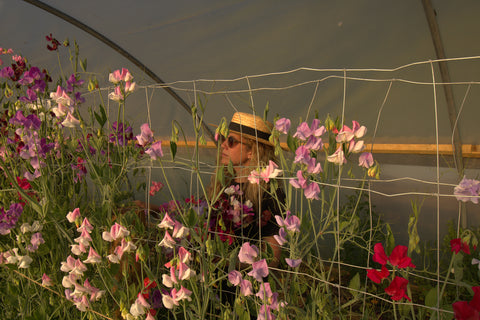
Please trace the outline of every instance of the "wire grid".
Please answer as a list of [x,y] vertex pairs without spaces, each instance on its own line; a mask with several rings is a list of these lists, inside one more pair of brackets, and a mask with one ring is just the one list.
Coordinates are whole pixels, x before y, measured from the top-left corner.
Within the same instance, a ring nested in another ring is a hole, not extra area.
[[[221,112],[228,119],[234,112],[241,111],[262,115],[262,106],[257,105],[255,97],[257,93],[269,94],[277,92],[287,92],[294,88],[314,85],[306,104],[299,109],[304,113],[296,115],[305,121],[312,120],[315,108],[322,108],[318,95],[319,86],[327,85],[330,79],[340,79],[343,83],[343,89],[339,98],[341,105],[336,111],[341,117],[341,122],[347,124],[347,119],[351,119],[348,111],[349,95],[347,83],[356,82],[366,83],[371,82],[387,83],[388,87],[379,106],[377,114],[368,114],[375,122],[371,144],[374,144],[382,124],[385,106],[391,99],[392,84],[407,83],[415,86],[430,87],[430,107],[433,111],[434,119],[423,119],[434,122],[434,137],[437,150],[435,156],[435,176],[430,180],[407,176],[388,179],[369,180],[363,189],[351,185],[362,180],[339,176],[337,181],[330,183],[322,183],[321,187],[328,187],[337,189],[336,203],[338,216],[341,194],[359,190],[367,193],[370,200],[373,195],[386,199],[407,197],[407,196],[430,197],[436,200],[436,219],[435,223],[436,255],[437,266],[435,275],[426,279],[437,283],[437,296],[440,296],[440,287],[446,282],[442,279],[440,267],[441,237],[441,211],[440,199],[453,198],[452,191],[455,183],[442,181],[440,154],[437,147],[440,143],[439,112],[439,100],[444,99],[439,93],[439,87],[447,84],[438,80],[436,67],[439,62],[458,62],[479,60],[480,56],[452,59],[415,62],[392,69],[325,69],[303,68],[283,72],[254,75],[233,79],[201,79],[189,81],[178,81],[160,85],[143,86],[148,111],[145,121],[155,128],[150,111],[157,106],[151,104],[152,92],[167,87],[184,95],[189,102],[198,109],[198,101],[197,97],[201,95],[205,97],[218,96],[222,97],[227,108]],[[188,195],[194,194],[198,197],[203,196],[199,191],[199,173],[209,175],[215,170],[215,165],[211,162],[200,159],[197,170],[192,170],[190,166],[173,163],[162,165],[165,170],[181,170],[190,175]],[[391,300],[366,290],[366,286],[361,290],[355,290],[341,284],[341,280],[334,282],[316,278],[311,275],[297,271],[275,269],[282,272],[312,277],[312,280],[323,282],[338,290],[339,307],[341,303],[341,290],[356,291],[364,296],[364,308],[366,299],[373,298],[391,303]],[[388,76],[399,71],[408,70],[416,67],[425,67],[431,70],[429,81],[421,81]],[[427,191],[412,190],[395,193],[382,191],[382,186],[394,182],[406,182],[414,182],[426,187]],[[466,81],[449,82],[449,85],[467,88],[461,100],[462,101],[454,127],[459,127],[459,121],[466,101],[472,88],[478,87],[480,81]],[[439,315],[443,314],[449,315],[453,312],[441,308],[438,301],[436,307],[428,307],[414,301],[395,303],[421,308],[427,308]],[[335,263],[339,270],[344,267],[353,267],[359,269],[369,269],[372,249],[370,240],[369,255],[365,266],[344,264],[339,253]],[[151,183],[153,171],[159,169],[159,165],[153,163],[142,164],[138,167],[148,168],[147,185]],[[307,72],[312,80],[296,82],[296,75],[300,72]],[[288,84],[277,86],[267,86],[277,78],[288,79]],[[241,105],[231,97],[244,93],[249,98],[242,100],[245,104]],[[387,76],[373,77],[357,77],[354,73],[382,74]],[[281,179],[287,180],[296,176],[291,172],[286,172]],[[259,81],[266,86],[253,86],[253,80]],[[147,203],[151,203],[150,195],[146,192],[145,197]],[[196,161],[192,158],[183,158],[181,162]],[[423,277],[412,271],[410,277]],[[370,219],[372,219],[372,202],[370,202]],[[458,221],[460,218],[460,206],[458,206]],[[243,82],[244,89],[237,85]],[[453,146],[453,133],[450,140]],[[198,116],[196,125],[200,125]],[[322,260],[327,264],[332,261]],[[456,285],[451,280],[449,285]],[[206,110],[210,107],[207,103]],[[369,281],[365,276],[365,282]]]

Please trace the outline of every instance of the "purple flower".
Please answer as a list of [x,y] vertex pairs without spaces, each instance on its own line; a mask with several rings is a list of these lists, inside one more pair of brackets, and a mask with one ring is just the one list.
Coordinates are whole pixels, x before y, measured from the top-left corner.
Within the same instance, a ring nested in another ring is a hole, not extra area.
[[245,280],[241,280],[240,285],[240,291],[242,295],[247,296],[252,295],[253,293],[253,288],[251,283],[249,280],[243,279]]
[[257,297],[266,302],[270,301],[269,300],[273,295],[270,284],[267,282],[260,284],[260,288],[257,294],[256,295]]
[[13,78],[15,74],[14,70],[9,66],[10,67],[6,67],[0,70],[0,77],[7,78]]
[[323,142],[321,138],[320,137],[316,137],[312,135],[312,136],[309,137],[306,144],[305,145],[306,148],[310,150],[319,150],[323,148]]
[[[279,234],[273,236],[274,238],[280,246],[281,246],[287,242],[286,237],[286,232],[284,228],[280,228],[279,230]],[[276,215],[275,217],[277,217]]]
[[285,258],[286,262],[290,267],[295,268],[296,268],[301,264],[302,260],[303,259],[295,259]]
[[7,211],[5,213],[4,208],[0,208],[1,209],[0,214],[0,234],[5,235],[10,233],[10,229],[14,228],[19,218],[23,211],[23,208],[21,204],[17,203],[13,203]]
[[37,99],[38,98],[36,93],[33,89],[29,88],[28,87],[26,94],[27,92],[27,96],[23,96],[19,98],[19,100],[26,103],[31,102],[35,102]]
[[307,166],[307,172],[313,174],[317,174],[323,171],[320,163],[316,163],[316,159],[315,158],[311,158],[306,162]]
[[305,197],[308,199],[314,199],[318,200],[318,194],[320,191],[318,184],[314,182],[312,182],[305,188],[304,193]]
[[40,232],[36,232],[38,233],[33,234],[30,241],[31,243],[31,245],[27,246],[27,250],[31,252],[33,252],[37,250],[39,245],[45,243],[45,242]]
[[471,201],[476,204],[478,204],[480,188],[480,181],[472,179],[468,179],[464,176],[462,180],[454,189],[454,195],[456,196],[457,200],[465,202]]
[[289,129],[290,129],[291,123],[291,122],[289,119],[285,118],[281,118],[275,122],[275,126],[276,130],[277,130],[284,134],[287,134]]
[[359,158],[359,166],[369,169],[373,164],[374,162],[372,154],[369,152],[365,152],[361,154]]
[[305,140],[311,135],[311,131],[307,123],[306,122],[302,122],[297,128],[297,130],[295,134],[292,136],[295,138],[306,141]]
[[71,93],[72,92],[73,92],[75,87],[78,87],[82,85],[86,81],[82,80],[77,80],[75,74],[72,74],[67,81],[67,91]]
[[248,275],[253,277],[254,278],[259,282],[263,281],[264,277],[268,276],[269,272],[267,262],[266,264],[266,259],[262,259],[252,264],[252,271],[249,272]]
[[259,251],[257,247],[254,245],[250,245],[250,243],[249,242],[245,242],[242,246],[239,252],[238,257],[240,262],[245,263],[251,264],[254,263],[255,259],[258,255]]
[[155,160],[156,160],[157,157],[163,157],[163,152],[161,147],[162,143],[161,141],[157,141],[153,143],[150,148],[145,151],[145,153],[149,154],[152,159]]
[[109,135],[109,142],[114,143],[118,140],[118,144],[122,146],[126,144],[129,140],[133,140],[133,132],[132,128],[128,125],[125,129],[123,124],[122,122],[118,123],[115,121],[112,125],[112,131],[113,133]]
[[271,307],[268,305],[263,304],[261,307],[258,314],[257,320],[274,320],[275,318],[275,317],[271,312]]

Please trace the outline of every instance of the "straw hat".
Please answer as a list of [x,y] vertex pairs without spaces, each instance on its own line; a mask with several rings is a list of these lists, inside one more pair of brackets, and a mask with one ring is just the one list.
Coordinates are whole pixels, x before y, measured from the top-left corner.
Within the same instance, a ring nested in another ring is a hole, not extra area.
[[251,139],[263,143],[267,145],[274,146],[269,140],[273,128],[273,124],[267,121],[264,121],[262,118],[249,113],[235,112],[233,116],[229,125],[229,131],[234,132]]

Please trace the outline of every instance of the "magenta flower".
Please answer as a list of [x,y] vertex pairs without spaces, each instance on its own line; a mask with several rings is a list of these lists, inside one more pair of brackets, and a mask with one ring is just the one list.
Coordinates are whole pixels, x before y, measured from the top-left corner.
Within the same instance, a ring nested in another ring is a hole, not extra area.
[[21,204],[17,203],[12,203],[6,213],[4,210],[4,208],[0,208],[0,234],[3,235],[9,234],[11,229],[15,227],[23,211],[23,207]]
[[310,160],[306,162],[307,166],[307,172],[311,174],[317,174],[323,171],[320,163],[316,163],[316,159],[314,158],[310,158]]
[[162,142],[161,141],[157,141],[153,143],[150,148],[145,151],[149,156],[150,154],[151,159],[156,160],[158,156],[159,157],[163,157],[163,152],[161,146],[162,146]]
[[287,134],[289,130],[291,125],[291,121],[289,119],[285,118],[280,118],[282,119],[278,119],[275,123],[275,129],[284,134]]
[[266,264],[266,259],[263,259],[252,263],[252,271],[249,272],[248,275],[251,276],[261,283],[261,280],[262,282],[264,277],[268,276],[269,272],[267,262]]
[[310,128],[306,122],[302,122],[297,128],[297,130],[295,134],[292,136],[295,138],[297,138],[301,140],[307,140],[308,137],[311,136],[311,132]]
[[456,196],[457,200],[465,202],[471,201],[477,205],[479,200],[480,186],[480,181],[472,179],[467,179],[465,175],[460,183],[454,189],[454,195]]
[[240,262],[244,263],[253,264],[259,252],[258,248],[254,245],[250,245],[250,243],[248,242],[244,242],[239,252],[238,257]]
[[242,280],[242,276],[240,272],[236,270],[232,270],[232,271],[228,273],[228,278],[229,282],[235,286],[241,285],[240,284]]
[[314,182],[311,182],[304,190],[304,194],[307,199],[313,199],[318,200],[318,194],[320,193],[320,189],[318,184]]
[[369,169],[373,164],[374,162],[372,154],[369,152],[365,152],[361,154],[359,158],[359,166]]
[[296,268],[301,264],[302,260],[303,259],[295,259],[285,258],[286,262],[290,267],[295,268]]

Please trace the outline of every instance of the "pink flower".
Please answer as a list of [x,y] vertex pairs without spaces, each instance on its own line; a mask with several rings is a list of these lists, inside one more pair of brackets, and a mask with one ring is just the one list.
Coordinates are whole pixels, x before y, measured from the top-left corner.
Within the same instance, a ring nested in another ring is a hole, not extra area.
[[411,301],[411,299],[407,296],[406,291],[408,280],[404,278],[397,276],[396,276],[391,283],[385,290],[386,293],[390,295],[392,300],[397,301],[402,300],[400,299],[405,298]]
[[170,217],[168,213],[165,213],[165,215],[161,222],[157,225],[159,228],[164,229],[173,229],[173,228],[175,225],[175,220],[174,220]]
[[304,194],[307,199],[314,199],[318,200],[318,194],[320,193],[320,189],[317,183],[313,182],[311,182],[304,190]]
[[372,154],[369,152],[365,152],[361,154],[359,158],[359,166],[369,169],[373,164],[374,162]]
[[44,273],[42,277],[42,285],[46,287],[48,286],[52,286],[53,284],[53,282],[50,277],[49,277]]
[[68,112],[67,116],[63,122],[62,123],[63,126],[65,127],[74,128],[80,125],[80,121],[73,116],[71,112]]
[[111,242],[118,239],[124,238],[124,237],[129,235],[130,233],[126,228],[117,223],[116,223],[111,227],[110,232],[103,231],[102,236],[103,240],[110,242]]
[[90,235],[87,231],[88,230],[84,229],[83,230],[80,237],[74,239],[74,241],[86,247],[90,246],[90,241],[91,243],[92,239]]
[[250,245],[250,243],[248,242],[244,242],[239,252],[238,257],[240,262],[245,263],[251,264],[254,263],[255,259],[258,255],[259,251],[257,247],[254,245]]
[[319,150],[323,148],[323,142],[321,138],[313,136],[310,136],[308,139],[307,143],[305,145],[306,148],[310,150]]
[[36,251],[38,249],[39,245],[45,243],[41,233],[39,232],[33,234],[30,241],[31,245],[26,249],[32,252]]
[[159,242],[159,246],[162,246],[167,248],[171,248],[173,249],[176,243],[174,239],[172,238],[168,232],[169,231],[166,231],[164,237],[160,243]]
[[[182,300],[186,300],[191,301],[191,299],[190,297],[192,293],[193,292],[187,289],[183,286],[181,286],[180,290],[176,291],[175,296],[174,294],[174,299],[178,302]],[[175,290],[174,288],[172,291]]]
[[77,232],[83,232],[84,230],[89,233],[91,233],[93,229],[93,227],[90,223],[88,219],[89,218],[84,218],[84,219],[81,225],[77,228]]
[[307,147],[302,145],[303,146],[298,147],[295,152],[295,156],[294,163],[306,163],[310,160],[311,156],[310,155],[310,151]]
[[250,281],[245,279],[242,279],[240,283],[240,291],[243,296],[248,296],[253,294],[253,287]]
[[285,258],[286,262],[290,267],[295,268],[296,268],[301,264],[302,260],[303,259],[295,259]]
[[263,180],[268,183],[270,179],[275,178],[280,174],[282,173],[282,170],[279,170],[277,164],[270,160],[269,159],[269,164],[266,168],[261,171],[260,175]]
[[183,225],[183,224],[178,221],[175,221],[174,226],[174,228],[172,233],[172,237],[175,238],[179,239],[183,238],[189,234],[189,229],[184,226]]
[[150,148],[145,151],[146,154],[150,155],[151,159],[156,160],[158,156],[159,157],[163,157],[163,152],[161,147],[162,143],[161,141],[157,141],[153,143]]
[[184,263],[186,263],[192,260],[192,258],[191,253],[187,251],[184,247],[180,247],[178,251],[178,256],[180,261]]
[[153,133],[150,128],[148,123],[145,123],[141,125],[141,134],[136,136],[137,141],[139,145],[144,146],[147,144],[152,142],[153,140]]
[[55,92],[50,93],[50,98],[54,100],[58,104],[64,105],[65,106],[69,106],[73,105],[73,101],[72,99],[61,86],[57,86],[57,91]]
[[307,186],[307,182],[305,178],[303,176],[303,172],[300,170],[298,170],[297,173],[297,180],[293,179],[290,179],[289,182],[293,187],[299,189],[297,188],[305,189]]
[[260,282],[263,281],[264,277],[268,276],[269,272],[268,267],[266,261],[266,259],[263,259],[252,263],[252,271],[249,272],[248,275],[251,276]]
[[282,119],[278,119],[275,123],[275,129],[284,134],[287,134],[289,129],[290,129],[291,123],[291,122],[289,119],[285,118],[280,118]]
[[152,181],[152,184],[150,188],[149,194],[152,196],[153,196],[164,187],[163,183],[154,181]]
[[353,153],[358,153],[364,150],[365,146],[364,147],[364,142],[363,140],[355,142],[354,140],[351,140],[349,144],[349,148],[348,152]]
[[134,78],[133,77],[130,73],[128,69],[124,68],[120,69],[122,70],[116,70],[112,73],[109,74],[109,81],[115,84],[119,83],[121,81],[129,82],[130,81]]
[[89,252],[87,259],[82,262],[87,263],[95,264],[93,263],[99,263],[102,261],[101,256],[92,248],[94,247],[90,247]]
[[286,237],[286,232],[284,228],[280,228],[279,230],[279,234],[273,236],[274,238],[280,246],[281,246],[287,242]]
[[67,219],[70,223],[74,223],[76,220],[81,218],[81,216],[79,208],[75,208],[74,210],[68,213],[66,217]]
[[229,282],[235,286],[237,286],[241,283],[242,277],[241,273],[240,272],[236,270],[232,270],[232,271],[228,273],[228,278]]
[[123,100],[124,98],[124,96],[120,87],[121,86],[116,86],[113,92],[109,93],[108,97],[109,97],[110,100],[116,101],[118,102]]

